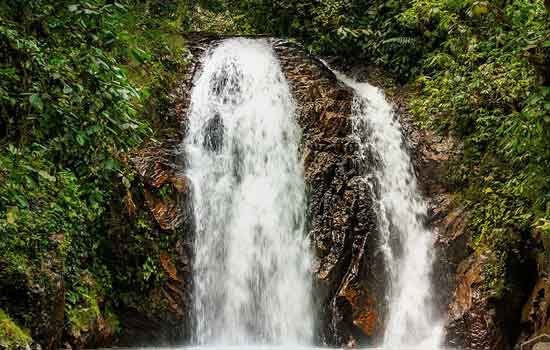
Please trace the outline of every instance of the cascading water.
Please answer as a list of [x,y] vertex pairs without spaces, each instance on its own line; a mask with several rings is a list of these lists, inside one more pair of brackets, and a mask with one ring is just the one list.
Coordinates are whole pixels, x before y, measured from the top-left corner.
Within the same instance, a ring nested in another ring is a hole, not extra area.
[[188,163],[186,172],[193,185],[193,201],[196,229],[194,267],[194,308],[195,318],[194,342],[198,345],[297,344],[311,344],[313,327],[311,307],[311,278],[309,270],[311,262],[304,234],[305,192],[303,169],[299,154],[300,131],[294,118],[295,107],[285,78],[271,48],[265,40],[230,39],[224,41],[208,53],[192,90],[188,134],[184,142]]
[[383,243],[381,248],[385,254],[390,278],[389,313],[383,344],[384,349],[400,349],[406,347],[417,347],[421,349],[435,348],[439,346],[442,330],[442,325],[435,313],[433,305],[431,276],[433,261],[433,233],[426,225],[427,206],[419,192],[413,167],[408,153],[403,143],[401,127],[392,107],[385,99],[383,92],[370,84],[357,82],[341,74],[336,73],[340,80],[355,90],[353,106],[353,132],[360,146],[360,151],[365,159],[369,153],[376,159],[375,172],[366,175],[366,179],[371,184],[378,196],[378,215],[379,229]]

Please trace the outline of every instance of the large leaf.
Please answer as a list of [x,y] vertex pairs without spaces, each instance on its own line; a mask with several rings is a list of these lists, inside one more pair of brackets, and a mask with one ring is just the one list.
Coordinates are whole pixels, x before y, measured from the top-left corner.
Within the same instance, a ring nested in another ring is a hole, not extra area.
[[31,96],[30,94],[29,100],[32,107],[41,112],[43,111],[43,102],[39,94],[32,94]]

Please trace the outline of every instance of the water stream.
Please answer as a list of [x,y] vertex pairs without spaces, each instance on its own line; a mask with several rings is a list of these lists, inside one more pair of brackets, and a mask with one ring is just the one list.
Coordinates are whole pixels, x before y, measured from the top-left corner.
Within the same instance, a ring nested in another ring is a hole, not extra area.
[[386,99],[382,91],[368,83],[361,83],[336,72],[338,78],[356,91],[353,103],[353,132],[364,159],[370,159],[369,154],[375,157],[374,171],[365,174],[365,179],[377,195],[378,203],[377,211],[379,231],[383,242],[381,248],[386,258],[386,266],[389,276],[389,313],[383,343],[384,349],[402,349],[406,347],[416,347],[420,349],[433,349],[439,347],[443,328],[433,306],[432,274],[434,235],[426,224],[427,214],[427,206],[419,191],[412,163],[404,142],[401,126],[393,107]]
[[295,105],[277,59],[266,40],[230,39],[223,42],[207,53],[192,90],[188,134],[184,142],[188,163],[187,173],[193,185],[194,198],[193,202],[196,227],[194,273],[195,297],[194,314],[196,318],[193,343],[199,345],[225,345],[269,344],[273,345],[312,344],[313,314],[311,310],[311,279],[309,268],[311,263],[304,232],[305,190],[303,169],[298,150],[301,135],[294,116]]

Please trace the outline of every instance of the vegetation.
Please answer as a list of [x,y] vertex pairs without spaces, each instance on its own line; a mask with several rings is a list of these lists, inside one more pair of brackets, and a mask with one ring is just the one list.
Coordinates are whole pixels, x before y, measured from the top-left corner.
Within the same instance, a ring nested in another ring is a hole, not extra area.
[[[463,142],[464,150],[451,169],[449,179],[470,209],[474,236],[473,246],[478,249],[499,252],[493,265],[486,273],[491,284],[495,293],[499,294],[514,287],[508,279],[506,266],[511,262],[525,260],[518,240],[532,236],[533,230],[542,230],[546,235],[550,234],[550,106],[549,70],[550,66],[550,29],[547,24],[550,17],[542,1],[473,2],[466,7],[449,1],[440,5],[437,14],[421,17],[425,23],[429,23],[437,35],[446,38],[441,46],[434,50],[423,60],[424,72],[416,79],[421,94],[412,100],[412,112],[425,124],[440,131],[453,133]],[[428,13],[429,2],[419,1],[401,17],[404,23],[417,24],[418,13]]]
[[18,327],[1,308],[0,311],[0,347],[11,348],[18,346],[24,347],[28,345],[31,341],[31,339],[27,332]]
[[[162,279],[157,255],[149,256],[147,251],[159,242],[153,241],[140,247],[124,276],[118,275],[118,264],[111,261],[112,246],[110,242],[113,222],[108,220],[110,203],[122,201],[122,194],[131,190],[135,175],[127,163],[127,154],[144,140],[155,136],[152,128],[164,117],[168,95],[185,63],[183,42],[178,35],[181,19],[172,15],[181,7],[175,2],[157,2],[91,0],[86,2],[50,0],[22,1],[8,0],[0,3],[0,306],[10,312],[20,324],[36,333],[40,317],[30,304],[38,302],[32,286],[43,281],[47,293],[53,291],[60,275],[65,284],[65,326],[67,334],[76,334],[93,326],[100,319],[118,328],[112,308],[124,306],[128,299],[123,295],[139,295],[143,300],[156,281]],[[10,323],[9,333],[1,335],[18,343],[22,337]],[[138,240],[151,232],[137,229],[131,238]],[[48,305],[58,302],[54,297],[42,296]],[[148,217],[141,219],[139,225],[146,228]],[[153,271],[160,276],[151,278]]]
[[[128,306],[136,308],[163,308],[152,301],[143,303],[153,287],[164,279],[159,258],[171,238],[153,235],[151,217],[141,211],[126,228],[110,218],[109,209],[121,207],[128,194],[140,195],[134,172],[127,163],[127,154],[145,141],[155,138],[158,125],[163,124],[170,90],[185,67],[185,42],[181,34],[191,31],[243,34],[264,33],[298,39],[311,53],[351,58],[362,63],[381,66],[402,82],[416,87],[410,101],[410,111],[421,125],[458,138],[463,150],[450,167],[448,181],[462,202],[471,210],[472,247],[502,252],[489,273],[498,290],[506,290],[506,266],[508,259],[522,259],[516,245],[535,231],[550,235],[550,42],[549,11],[542,0],[301,0],[204,0],[200,1],[156,0],[97,0],[79,1],[57,0],[7,0],[0,2],[0,305],[20,326],[33,330],[37,317],[20,304],[33,303],[37,297],[28,293],[16,304],[13,298],[38,280],[47,286],[56,284],[60,275],[65,287],[65,333],[76,334],[101,318],[118,330],[116,310]],[[0,309],[0,341],[28,342],[28,336]],[[125,262],[112,261],[116,249]]]

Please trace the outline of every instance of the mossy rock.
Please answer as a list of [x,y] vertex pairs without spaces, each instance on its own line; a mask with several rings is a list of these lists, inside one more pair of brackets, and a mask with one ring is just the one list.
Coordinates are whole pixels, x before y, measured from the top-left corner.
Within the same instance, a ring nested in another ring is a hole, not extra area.
[[32,339],[27,331],[20,328],[8,315],[4,310],[0,309],[0,349],[20,349],[28,347],[32,343]]

